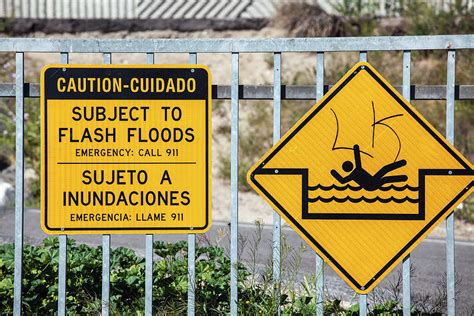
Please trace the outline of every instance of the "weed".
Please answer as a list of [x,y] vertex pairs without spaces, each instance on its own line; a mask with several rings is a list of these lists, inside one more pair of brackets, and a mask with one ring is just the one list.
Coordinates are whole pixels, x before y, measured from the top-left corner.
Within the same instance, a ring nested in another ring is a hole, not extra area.
[[[262,222],[257,220],[254,232],[249,236],[240,236],[242,250],[247,249],[247,258],[237,264],[239,297],[238,306],[241,315],[275,315],[279,308],[281,315],[309,315],[315,313],[316,307],[315,299],[317,276],[313,275],[300,277],[302,257],[307,247],[303,245],[295,249],[290,246],[283,234],[281,252],[281,286],[275,291],[270,260],[265,266],[260,263],[259,252],[265,245]],[[50,237],[37,246],[24,245],[23,308],[26,313],[53,314],[57,307],[57,294],[59,245],[57,239]],[[210,240],[202,237],[196,249],[196,281],[191,285],[196,298],[196,314],[201,315],[219,315],[228,314],[230,309],[230,261],[223,248],[210,245]],[[185,241],[169,243],[159,241],[154,244],[154,250],[159,259],[155,261],[153,269],[153,300],[154,312],[163,315],[173,315],[185,313],[187,306],[187,245]],[[70,314],[100,314],[101,305],[102,248],[78,244],[68,238],[68,271],[66,305]],[[144,278],[145,260],[130,249],[121,247],[112,250],[110,261],[111,266],[110,283],[111,290],[110,309],[112,314],[125,314],[136,313],[144,308]],[[401,272],[385,291],[379,290],[369,296],[369,315],[401,315]],[[0,245],[0,309],[7,314],[12,313],[13,295],[14,244]],[[442,278],[430,292],[412,293],[413,314],[437,315],[444,311],[446,303],[446,280]],[[359,310],[358,303],[346,308],[339,298],[333,298],[324,302],[324,315],[357,315]],[[460,288],[458,278],[456,288]]]
[[[376,15],[376,11],[378,7],[376,3],[372,1],[354,0],[341,0],[343,1],[338,1],[332,4],[333,8],[338,12],[338,14],[349,19],[346,23],[346,32],[352,35],[361,35],[363,36],[372,35],[377,25]],[[349,28],[348,26],[352,26]]]
[[474,223],[474,194],[470,194],[472,195],[466,199],[462,204],[456,211],[455,214],[456,218],[457,218],[469,223]]
[[290,36],[301,37],[313,37],[344,36],[348,35],[347,29],[346,20],[340,16],[328,14],[316,4],[311,4],[304,2],[292,2],[288,3],[285,3],[279,7],[274,22],[275,24],[288,30]]
[[401,13],[408,21],[407,34],[412,35],[421,35],[452,34],[469,34],[474,32],[474,22],[473,9],[468,9],[466,1],[457,0],[450,3],[448,10],[438,10],[436,6],[421,0],[415,0],[413,1],[407,1],[406,6]]

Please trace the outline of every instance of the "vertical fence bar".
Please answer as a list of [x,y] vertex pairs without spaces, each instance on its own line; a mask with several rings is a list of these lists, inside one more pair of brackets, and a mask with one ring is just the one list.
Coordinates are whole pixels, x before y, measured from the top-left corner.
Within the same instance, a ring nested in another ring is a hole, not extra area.
[[[153,290],[152,292],[153,284],[153,250],[154,234],[146,234],[145,239],[145,300],[145,316],[151,316],[153,312]],[[147,64],[154,64],[155,60],[154,53],[147,53]]]
[[[195,315],[195,272],[196,242],[196,238],[195,234],[188,234],[188,308],[187,312],[188,316],[192,316]],[[189,64],[197,64],[197,53],[189,53]]]
[[[277,315],[280,315],[280,300],[279,298],[281,294],[281,217],[277,212],[273,212],[273,278],[275,294],[277,305]],[[281,52],[274,52],[274,83],[273,87],[274,91],[273,104],[273,144],[279,141],[281,130],[280,125],[281,127]]]
[[[58,316],[64,316],[66,313],[66,288],[67,266],[67,235],[63,234],[58,236],[59,242],[59,258],[58,281]],[[63,51],[60,55],[62,65],[63,64],[69,64],[69,54]]]
[[[360,315],[362,316],[366,316],[367,314],[367,295],[363,294],[362,294],[360,295],[359,296],[359,303]],[[367,62],[368,60],[367,51],[360,51],[359,56],[359,60],[362,62]]]
[[[451,213],[446,220],[446,228],[447,232],[446,241],[447,276],[447,311],[449,316],[455,316],[455,252],[454,219],[454,213]],[[455,109],[454,105],[455,95],[455,50],[448,50],[447,69],[447,80],[446,103],[446,139],[452,144],[454,144],[454,114]]]
[[154,238],[153,234],[147,234],[145,238],[146,249],[145,250],[145,261],[146,259],[145,268],[145,315],[148,316],[152,315],[153,311],[153,294],[152,290],[153,284],[153,246]]
[[16,55],[16,84],[15,88],[16,98],[16,112],[15,116],[16,130],[16,142],[15,185],[15,244],[14,267],[14,315],[18,316],[22,314],[22,279],[23,239],[24,217],[24,153],[23,149],[24,143],[24,59],[24,52],[18,52]]
[[[316,254],[316,316],[323,316],[324,312],[324,261],[320,256]],[[318,101],[323,97],[324,93],[324,52],[318,52],[316,58],[316,101]]]
[[[403,315],[407,316],[411,315],[411,281],[410,276],[411,260],[409,254],[403,261],[402,269],[403,279]],[[403,51],[403,96],[409,103],[411,100],[410,86],[411,84],[411,51]]]
[[231,267],[231,315],[236,316],[238,312],[237,306],[238,300],[238,288],[237,284],[238,264],[238,166],[239,132],[239,53],[232,52],[232,67],[231,90],[231,243],[230,247]]
[[[105,316],[109,315],[109,308],[110,286],[110,245],[111,239],[110,235],[106,234],[107,235],[102,235],[102,294],[102,315]],[[103,53],[103,64],[112,64],[112,53]]]
[[367,295],[359,295],[359,315],[362,316],[366,316],[367,314]]

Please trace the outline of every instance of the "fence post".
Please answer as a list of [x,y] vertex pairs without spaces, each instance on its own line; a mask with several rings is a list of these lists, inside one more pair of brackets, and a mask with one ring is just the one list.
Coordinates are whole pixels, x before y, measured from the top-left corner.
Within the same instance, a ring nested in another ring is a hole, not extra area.
[[[59,242],[59,258],[58,281],[58,316],[64,316],[66,313],[66,290],[67,268],[67,235],[63,234],[58,236]],[[69,54],[66,52],[62,52],[60,55],[62,64],[69,64]]]
[[[411,260],[409,254],[403,261],[402,267],[403,281],[403,316],[411,316],[411,282],[410,278]],[[411,99],[411,51],[403,51],[403,96],[409,103]]]
[[[109,315],[109,311],[110,283],[110,250],[111,236],[107,234],[102,235],[102,261],[103,259],[102,266],[102,298],[101,296],[102,304],[102,315],[105,316]],[[104,64],[112,64],[112,53],[103,53],[103,60]]]
[[[273,278],[275,294],[277,301],[277,315],[280,315],[280,306],[281,284],[281,217],[275,210],[273,213]],[[274,52],[274,82],[273,87],[274,91],[273,102],[273,144],[277,143],[280,139],[281,113],[281,52]]]
[[[146,234],[145,239],[145,316],[151,316],[153,313],[153,250],[154,234]],[[147,64],[154,64],[155,61],[153,52],[145,54],[147,55]]]
[[[324,262],[322,258],[316,253],[316,316],[324,316]],[[323,97],[324,93],[324,52],[318,52],[316,58],[316,101],[318,101]]]
[[[449,316],[455,316],[455,256],[454,213],[453,211],[446,219],[446,228],[447,232],[446,239],[447,278],[447,311]],[[454,145],[454,115],[455,107],[454,109],[455,89],[455,50],[448,50],[447,67],[446,104],[446,137],[449,142]]]
[[24,206],[24,136],[24,53],[19,51],[16,55],[16,84],[15,88],[16,102],[15,125],[16,123],[16,136],[15,171],[16,169],[15,178],[15,245],[14,268],[14,315],[20,316],[22,313],[22,281],[23,273],[22,269],[23,249]]
[[[195,277],[195,270],[196,248],[196,234],[188,234],[188,310],[187,312],[188,316],[192,316],[195,315],[195,284],[196,286]],[[189,53],[189,64],[197,64],[197,53]]]
[[[367,314],[367,296],[366,294],[363,294],[359,295],[359,302],[360,316],[366,316]],[[367,51],[360,51],[359,56],[359,60],[362,62],[367,62],[368,60]]]
[[231,91],[231,248],[230,254],[231,260],[231,315],[236,316],[238,312],[238,158],[239,136],[239,53],[232,52],[232,68]]

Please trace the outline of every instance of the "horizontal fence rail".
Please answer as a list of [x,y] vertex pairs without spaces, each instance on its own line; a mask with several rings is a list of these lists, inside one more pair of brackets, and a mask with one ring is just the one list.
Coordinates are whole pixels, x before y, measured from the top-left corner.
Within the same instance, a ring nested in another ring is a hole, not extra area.
[[[442,36],[331,38],[252,39],[215,39],[205,40],[183,39],[131,40],[84,40],[0,38],[0,52],[16,53],[16,83],[0,83],[0,98],[16,98],[16,165],[15,256],[14,315],[21,315],[22,293],[22,277],[23,215],[24,211],[23,196],[24,167],[23,162],[23,104],[25,98],[38,98],[40,94],[39,84],[24,82],[24,53],[60,53],[62,64],[69,61],[69,53],[94,53],[103,54],[104,63],[111,63],[113,53],[138,53],[147,54],[147,62],[152,65],[155,61],[155,53],[189,53],[189,63],[197,63],[198,53],[227,53],[232,66],[230,75],[231,85],[212,85],[212,98],[218,100],[231,100],[231,192],[230,257],[231,261],[230,302],[231,316],[245,311],[238,311],[238,282],[237,265],[239,261],[239,176],[239,100],[272,100],[274,105],[273,121],[274,143],[280,138],[281,100],[319,100],[333,85],[324,85],[324,54],[328,52],[358,52],[360,60],[368,61],[368,53],[375,51],[403,51],[403,85],[394,87],[409,100],[446,100],[446,129],[448,141],[454,143],[454,100],[474,100],[474,85],[455,85],[455,50],[474,48],[474,35]],[[444,50],[448,57],[447,85],[417,85],[410,82],[411,62],[411,53],[418,50]],[[316,81],[315,85],[281,85],[281,67],[285,52],[310,52],[315,55],[317,63]],[[240,53],[273,53],[274,61],[274,85],[239,85]],[[454,224],[452,213],[447,220],[447,315],[455,315]],[[58,299],[58,314],[62,315],[67,313],[66,299],[67,295],[67,252],[66,245],[67,235],[62,235],[61,242]],[[103,246],[102,312],[105,316],[109,313],[110,281],[110,235],[103,235]],[[153,313],[152,277],[153,273],[153,235],[146,235],[146,251],[145,316]],[[188,315],[195,315],[195,251],[196,237],[189,234],[188,303]],[[276,285],[281,284],[280,266],[281,236],[281,218],[276,214],[273,225],[273,279]],[[407,256],[403,265],[403,297],[404,315],[410,315],[410,260]],[[321,276],[316,288],[317,315],[323,315],[324,286],[323,282],[324,264],[317,256],[316,273]],[[368,312],[367,295],[359,295],[360,312],[363,316]],[[275,293],[281,290],[277,285]]]
[[[446,85],[410,85],[410,96],[412,100],[446,100]],[[267,85],[239,85],[239,100],[273,100],[274,97],[273,86]],[[314,86],[306,85],[281,85],[281,100],[316,100],[316,93]],[[455,85],[454,90],[454,94],[455,100],[474,100],[474,85]],[[231,86],[225,85],[212,85],[212,98],[218,100],[231,100]],[[33,83],[24,83],[24,96],[28,98],[40,98],[40,89],[39,84]],[[0,84],[0,97],[15,97],[15,84]],[[393,86],[399,93],[403,93],[403,86]],[[331,85],[324,85],[324,94],[333,86]]]
[[236,52],[240,53],[305,52],[339,52],[426,50],[467,49],[474,49],[474,35],[435,35],[431,36],[418,36],[392,37],[388,36],[370,37],[322,38],[289,38],[267,39],[146,39],[88,40],[17,38],[0,38],[0,52],[45,52],[92,53],[140,53],[149,52],[172,53],[223,53]]

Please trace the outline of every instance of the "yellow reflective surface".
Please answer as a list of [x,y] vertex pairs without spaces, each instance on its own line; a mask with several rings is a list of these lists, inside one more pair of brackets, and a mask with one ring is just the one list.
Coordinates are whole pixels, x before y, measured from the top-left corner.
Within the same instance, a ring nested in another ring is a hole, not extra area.
[[[93,84],[88,86],[86,93],[95,88],[92,99],[68,99],[68,93],[77,93],[81,84],[76,77],[75,83],[68,83],[67,75],[57,78],[56,90],[67,95],[45,99],[45,71],[65,66],[53,65],[43,69],[41,90],[42,122],[41,126],[42,152],[41,224],[44,231],[52,234],[65,233],[83,234],[114,233],[199,233],[207,231],[211,224],[211,87],[210,74],[206,76],[208,91],[202,91],[199,99],[180,99],[180,94],[189,89],[183,79],[181,91],[178,85],[173,86],[175,99],[168,98],[142,99],[133,95],[133,78],[126,74],[129,69],[202,69],[208,74],[206,67],[193,65],[127,65],[121,66],[85,65],[68,65],[66,69],[84,67],[101,70],[118,69],[124,77],[121,91],[115,91],[114,99],[105,99]],[[154,91],[147,90],[150,95],[158,91],[165,93],[166,85],[158,82]],[[146,88],[138,83],[137,89]],[[174,81],[179,85],[179,77]]]
[[275,209],[351,287],[359,293],[366,293],[373,289],[414,247],[466,197],[472,192],[474,175],[472,165],[452,146],[391,86],[367,63],[358,63],[271,148],[249,171],[248,180],[251,186],[272,205]]

